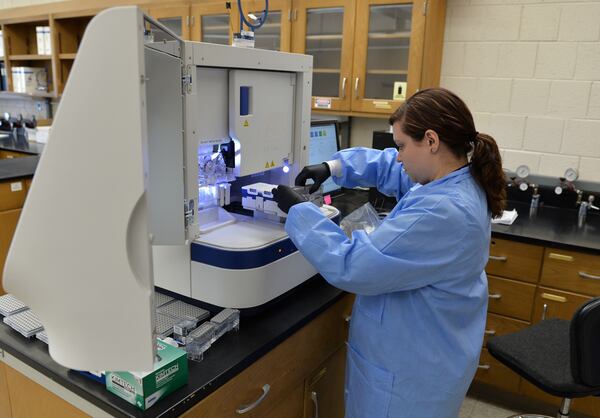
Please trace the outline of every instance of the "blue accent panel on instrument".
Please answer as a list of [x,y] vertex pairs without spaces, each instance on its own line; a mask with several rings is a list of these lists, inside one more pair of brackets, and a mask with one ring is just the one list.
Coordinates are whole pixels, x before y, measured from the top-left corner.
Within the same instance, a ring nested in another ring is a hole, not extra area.
[[249,111],[250,105],[250,87],[248,86],[240,86],[240,116],[245,116],[249,115],[250,109]]
[[249,269],[261,267],[269,264],[293,253],[298,251],[289,238],[287,238],[270,246],[255,250],[243,251],[235,251],[215,248],[207,245],[200,244],[195,242],[191,244],[191,260],[198,262],[222,268],[233,269]]

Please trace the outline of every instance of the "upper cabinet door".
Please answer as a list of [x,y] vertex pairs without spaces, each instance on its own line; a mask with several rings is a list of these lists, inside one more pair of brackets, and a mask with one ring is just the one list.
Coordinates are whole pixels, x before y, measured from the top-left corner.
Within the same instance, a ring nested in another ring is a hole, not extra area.
[[354,68],[352,83],[352,110],[360,112],[383,113],[388,114],[395,110],[404,100],[418,90],[420,85],[425,26],[424,3],[398,0],[357,0]]
[[292,51],[313,56],[313,71],[312,108],[345,111],[350,110],[350,103],[354,30],[355,2],[351,0],[299,0],[294,2],[293,13],[294,22],[293,29]]
[[[183,39],[188,40],[190,39],[190,25],[189,6],[173,6],[171,7],[152,7],[148,9],[148,14],[171,30],[177,35]],[[155,41],[160,40],[155,38]]]
[[197,41],[226,45],[231,45],[232,36],[234,31],[237,31],[233,11],[226,7],[226,2],[220,2],[208,3],[192,4],[191,9],[191,13],[192,27],[191,32],[192,40]]
[[[265,49],[286,52],[290,52],[291,34],[291,0],[270,0],[267,18],[265,24],[255,31],[255,48]],[[242,7],[245,17],[248,22],[253,23],[251,16],[260,17],[264,10],[265,4],[265,0],[242,0]],[[236,1],[235,3],[236,14],[235,19],[235,32],[239,32],[240,26],[240,17]],[[244,25],[245,30],[249,29]]]

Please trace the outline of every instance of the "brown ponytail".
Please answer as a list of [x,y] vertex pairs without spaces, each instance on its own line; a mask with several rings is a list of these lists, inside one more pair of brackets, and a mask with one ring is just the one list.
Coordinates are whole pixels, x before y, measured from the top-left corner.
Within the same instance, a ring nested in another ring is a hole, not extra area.
[[471,172],[474,177],[485,190],[487,199],[488,207],[494,217],[502,215],[506,202],[506,184],[502,167],[502,163],[500,153],[496,142],[491,136],[478,132],[474,141],[473,152],[471,156]]
[[499,149],[494,139],[490,135],[476,132],[472,115],[465,103],[455,94],[448,90],[441,88],[432,88],[419,91],[412,96],[395,111],[389,118],[389,124],[401,121],[402,131],[418,142],[423,140],[425,131],[429,129],[434,130],[441,139],[457,157],[471,156],[471,172],[473,176],[485,191],[488,207],[493,217],[500,216],[505,206],[506,200],[505,179]]

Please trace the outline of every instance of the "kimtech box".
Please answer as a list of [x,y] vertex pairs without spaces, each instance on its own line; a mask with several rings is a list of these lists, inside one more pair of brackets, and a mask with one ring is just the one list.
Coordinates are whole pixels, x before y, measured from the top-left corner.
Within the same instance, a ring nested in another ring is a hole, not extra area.
[[188,373],[187,357],[185,351],[158,340],[157,345],[157,354],[160,358],[155,364],[154,372],[106,372],[106,388],[111,392],[119,396],[142,410],[148,409],[156,402],[187,383]]

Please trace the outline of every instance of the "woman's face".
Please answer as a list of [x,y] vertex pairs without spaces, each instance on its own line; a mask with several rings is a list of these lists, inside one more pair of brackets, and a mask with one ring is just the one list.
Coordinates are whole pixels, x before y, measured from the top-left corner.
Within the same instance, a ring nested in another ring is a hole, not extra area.
[[426,184],[431,180],[434,170],[435,161],[432,154],[430,144],[426,138],[421,141],[416,141],[402,131],[400,121],[393,123],[393,131],[394,141],[398,147],[398,154],[397,161],[402,163],[406,172],[415,183]]

